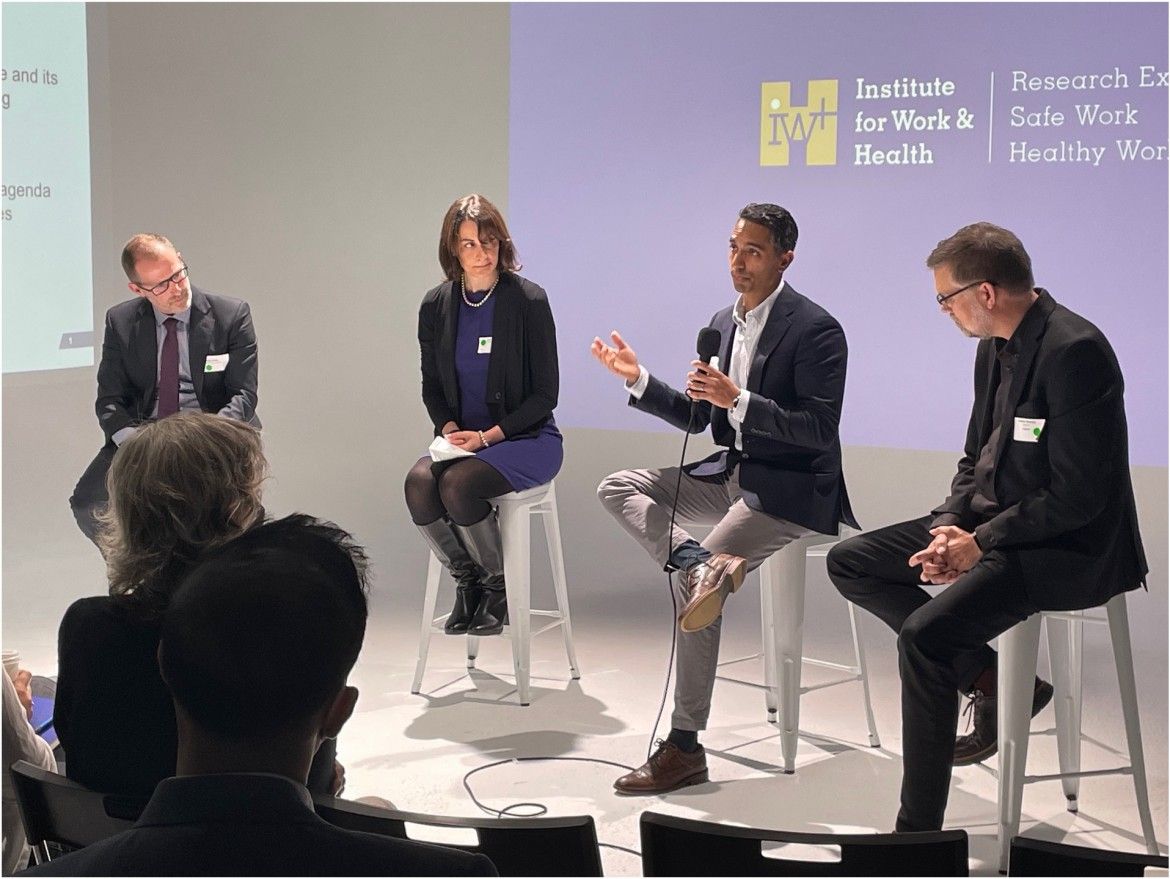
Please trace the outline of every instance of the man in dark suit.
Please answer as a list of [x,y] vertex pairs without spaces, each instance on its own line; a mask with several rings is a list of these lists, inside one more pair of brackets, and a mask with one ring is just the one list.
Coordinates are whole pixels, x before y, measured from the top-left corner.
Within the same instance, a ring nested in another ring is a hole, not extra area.
[[159,783],[134,828],[29,871],[45,875],[203,875],[344,876],[497,875],[484,855],[336,827],[318,817],[305,783],[313,755],[326,737],[335,737],[354,709],[359,692],[345,683],[360,651],[367,621],[366,558],[347,533],[333,525],[298,514],[254,528],[203,559],[185,578],[168,606],[162,626],[158,664],[174,700],[179,740],[176,776]]
[[[964,449],[948,498],[931,515],[855,537],[832,548],[827,559],[830,577],[844,596],[878,616],[897,633],[902,690],[904,772],[897,830],[932,831],[942,827],[952,767],[984,759],[996,752],[996,656],[987,642],[1038,611],[1091,608],[1143,583],[1147,568],[1139,533],[1129,469],[1122,375],[1114,352],[1100,330],[1034,286],[1030,257],[1014,233],[988,223],[975,223],[939,243],[926,262],[934,274],[937,302],[966,335],[980,338],[974,373],[975,397]],[[958,709],[955,690],[971,694],[974,732],[954,741]],[[1033,716],[1052,698],[1052,687],[1036,679]],[[923,582],[947,587],[934,598],[919,585]]]
[[[798,229],[787,209],[771,204],[750,204],[741,211],[729,240],[729,268],[737,302],[715,314],[710,325],[720,336],[719,365],[693,361],[685,395],[650,375],[618,333],[612,333],[613,347],[595,338],[591,353],[612,372],[626,379],[630,405],[697,434],[710,424],[715,441],[726,448],[698,463],[679,468],[624,470],[604,478],[597,491],[603,504],[657,562],[680,573],[677,589],[682,602],[672,731],[646,764],[614,783],[619,793],[656,794],[708,780],[705,754],[696,734],[706,727],[717,666],[722,606],[728,594],[737,590],[746,574],[791,541],[814,532],[836,534],[839,521],[857,527],[849,505],[842,472],[838,428],[845,384],[847,349],[844,333],[835,318],[782,280],[793,259]],[[678,484],[678,521],[715,527],[701,544],[679,525],[669,527]]]
[[107,311],[101,361],[99,365],[96,413],[107,442],[77,482],[70,504],[81,531],[97,543],[98,517],[109,501],[104,480],[117,447],[135,431],[138,424],[183,410],[213,412],[260,427],[256,413],[258,364],[256,338],[247,302],[206,292],[191,285],[186,264],[172,243],[162,235],[147,233],[132,236],[123,249],[121,261],[135,299],[118,304]]

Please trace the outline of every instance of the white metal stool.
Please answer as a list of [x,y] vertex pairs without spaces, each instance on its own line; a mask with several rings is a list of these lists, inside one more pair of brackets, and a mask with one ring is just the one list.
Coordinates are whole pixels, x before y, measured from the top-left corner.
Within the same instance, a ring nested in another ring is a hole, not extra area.
[[[855,665],[849,665],[803,657],[803,633],[806,563],[808,557],[826,557],[829,547],[839,539],[831,535],[813,534],[793,541],[766,560],[760,568],[760,592],[765,683],[760,685],[730,677],[718,676],[723,680],[764,689],[769,722],[776,722],[780,728],[782,756],[786,775],[794,773],[799,734],[800,695],[811,691],[854,681],[861,683],[870,747],[879,747],[880,743],[873,714],[863,646],[858,634],[855,606],[846,601],[854,650]],[[811,686],[801,687],[802,664],[846,672],[846,677]],[[721,667],[759,658],[758,654],[720,662]]]
[[[998,685],[998,835],[1000,852],[999,871],[1007,871],[1011,839],[1018,834],[1024,783],[1061,779],[1069,810],[1076,813],[1080,778],[1124,773],[1133,777],[1139,814],[1148,853],[1158,854],[1148,795],[1125,593],[1105,603],[1107,618],[1087,615],[1082,611],[1038,613],[999,636]],[[1082,639],[1084,622],[1108,623],[1113,650],[1128,748],[1130,764],[1119,768],[1080,771]],[[1032,776],[1025,774],[1032,700],[1041,618],[1045,624],[1055,694],[1056,726],[1060,773]]]
[[[510,493],[490,500],[498,512],[503,551],[505,584],[509,620],[500,637],[511,639],[515,674],[520,704],[526,707],[530,702],[530,639],[557,626],[561,626],[572,679],[580,678],[573,642],[554,482],[523,491]],[[533,514],[542,517],[551,567],[557,610],[535,610],[531,609],[530,556],[530,518]],[[445,570],[432,552],[429,563],[417,663],[411,693],[420,693],[431,635],[444,634],[442,625],[450,614],[435,616],[439,582]],[[467,635],[467,668],[474,668],[481,637]],[[547,617],[550,622],[533,632],[531,628],[531,616]]]

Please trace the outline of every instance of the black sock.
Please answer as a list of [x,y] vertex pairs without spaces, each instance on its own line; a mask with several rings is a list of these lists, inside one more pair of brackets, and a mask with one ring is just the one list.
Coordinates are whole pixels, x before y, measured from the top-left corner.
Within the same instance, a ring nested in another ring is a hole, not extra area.
[[668,561],[668,565],[677,570],[686,571],[711,557],[712,553],[707,549],[703,547],[696,541],[689,539],[674,549]]
[[698,749],[698,745],[697,732],[672,728],[667,740],[686,753],[691,753]]

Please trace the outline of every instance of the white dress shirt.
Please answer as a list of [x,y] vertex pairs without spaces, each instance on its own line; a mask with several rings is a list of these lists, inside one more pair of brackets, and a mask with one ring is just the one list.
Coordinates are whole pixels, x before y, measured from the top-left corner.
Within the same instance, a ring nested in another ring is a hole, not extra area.
[[[753,395],[745,388],[763,328],[777,299],[783,291],[787,282],[783,281],[762,303],[749,311],[745,311],[742,296],[737,301],[732,313],[732,318],[737,328],[733,339],[730,360],[724,371],[741,392],[735,406],[728,409],[728,418],[735,432],[735,449],[742,451],[742,424],[745,419]],[[640,399],[648,386],[650,375],[645,366],[639,365],[640,375],[634,383],[625,387],[635,399]]]

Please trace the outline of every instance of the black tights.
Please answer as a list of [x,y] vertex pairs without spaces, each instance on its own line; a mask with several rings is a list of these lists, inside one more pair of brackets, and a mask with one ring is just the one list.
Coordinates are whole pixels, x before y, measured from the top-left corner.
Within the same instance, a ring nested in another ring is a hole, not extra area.
[[436,478],[430,457],[419,458],[408,473],[405,482],[405,498],[412,520],[417,525],[427,525],[445,516],[457,525],[468,526],[480,521],[492,510],[488,499],[512,492],[513,488],[499,471],[481,460],[472,458],[458,460],[444,466]]

